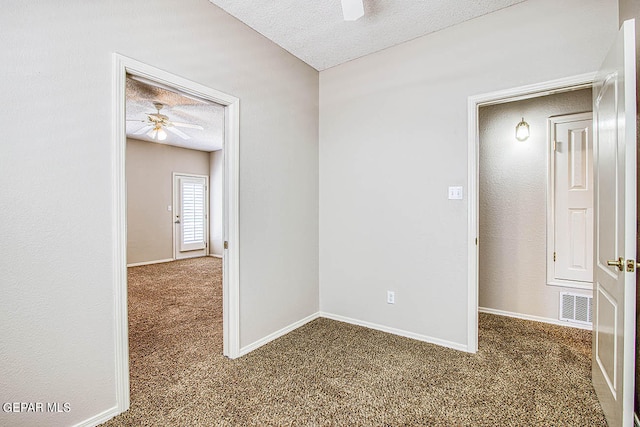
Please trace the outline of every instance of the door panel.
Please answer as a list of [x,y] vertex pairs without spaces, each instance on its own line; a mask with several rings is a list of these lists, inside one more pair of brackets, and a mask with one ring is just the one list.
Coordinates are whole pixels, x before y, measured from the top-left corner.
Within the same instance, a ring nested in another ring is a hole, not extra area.
[[596,316],[599,321],[595,339],[596,353],[596,362],[599,366],[614,398],[617,396],[616,370],[617,372],[616,350],[618,342],[616,333],[617,325],[617,305],[614,298],[609,295],[598,282],[597,291]]
[[594,318],[592,378],[594,387],[610,427],[633,426],[633,396],[635,352],[635,312],[636,220],[636,165],[635,24],[633,20],[625,22],[614,44],[595,79],[593,88],[594,100],[595,221]]
[[552,254],[549,258],[548,283],[557,285],[578,287],[592,289],[593,275],[593,160],[592,116],[590,112],[549,118],[551,134],[555,148],[550,159],[551,163],[552,201],[551,250]]

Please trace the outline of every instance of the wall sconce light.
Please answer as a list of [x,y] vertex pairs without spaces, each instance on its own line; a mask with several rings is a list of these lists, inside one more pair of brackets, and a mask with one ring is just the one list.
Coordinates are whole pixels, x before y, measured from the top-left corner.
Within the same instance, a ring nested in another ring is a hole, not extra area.
[[530,134],[530,128],[528,123],[524,121],[524,117],[521,122],[517,124],[516,129],[516,139],[520,141],[524,141],[529,138]]

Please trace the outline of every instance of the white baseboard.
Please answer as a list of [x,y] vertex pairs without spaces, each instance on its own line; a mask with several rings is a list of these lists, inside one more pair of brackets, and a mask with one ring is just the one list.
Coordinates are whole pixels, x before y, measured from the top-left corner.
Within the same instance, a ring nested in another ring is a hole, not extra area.
[[119,410],[118,406],[115,406],[100,413],[90,418],[79,423],[74,425],[73,427],[93,427],[101,424],[113,418],[123,412]]
[[359,320],[346,317],[339,315],[324,312],[320,312],[320,317],[324,317],[330,319],[365,327],[372,329],[421,341],[461,351],[468,352],[468,348],[467,345],[461,344],[440,339],[403,330]]
[[222,255],[214,254],[209,254],[208,256],[221,259],[224,257]]
[[135,263],[127,264],[127,267],[134,267],[139,266],[156,264],[169,262],[174,261],[176,260],[172,258],[170,259],[165,259],[161,260],[149,261]]
[[592,326],[585,324],[575,323],[564,321],[557,319],[543,317],[512,312],[483,307],[479,307],[478,312],[498,315],[526,320],[528,320],[556,325],[581,329],[588,330],[592,330]]
[[290,332],[319,317],[319,313],[317,312],[313,314],[306,317],[283,328],[240,349],[238,356],[239,357],[243,356],[256,349]]
[[640,419],[638,418],[638,414],[634,412],[634,426],[636,427],[640,427]]

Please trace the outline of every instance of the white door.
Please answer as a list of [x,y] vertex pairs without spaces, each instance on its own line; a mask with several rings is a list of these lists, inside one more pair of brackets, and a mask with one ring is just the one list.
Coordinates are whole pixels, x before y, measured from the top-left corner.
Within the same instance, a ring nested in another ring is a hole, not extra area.
[[552,192],[553,196],[550,241],[554,243],[549,257],[549,284],[592,289],[593,273],[593,189],[592,113],[583,113],[549,118],[549,123],[552,140],[551,170]]
[[633,425],[635,305],[636,209],[636,170],[635,29],[634,20],[625,22],[593,85],[594,105],[595,222],[594,299],[594,324],[592,354],[592,374],[593,384],[610,427],[624,426],[629,427]]
[[184,175],[174,174],[174,257],[178,259],[202,256],[207,256],[208,236],[207,211],[208,213],[207,176]]

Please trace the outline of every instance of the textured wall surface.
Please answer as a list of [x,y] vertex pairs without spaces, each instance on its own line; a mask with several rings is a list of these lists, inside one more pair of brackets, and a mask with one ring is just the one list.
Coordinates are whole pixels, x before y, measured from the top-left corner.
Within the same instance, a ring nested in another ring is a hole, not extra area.
[[[536,0],[523,3],[324,71],[320,75],[320,310],[462,345],[467,344],[468,304],[467,230],[468,216],[467,201],[447,200],[447,186],[467,184],[468,166],[467,104],[469,96],[541,82],[597,70],[615,36],[617,25],[617,4],[615,0]],[[396,304],[386,304],[387,289],[396,290]]]
[[173,206],[173,172],[201,175],[209,175],[209,153],[143,141],[128,139],[126,148],[127,212],[127,264],[173,259],[173,211],[168,211],[167,206]]
[[3,2],[0,23],[0,89],[4,105],[0,119],[4,132],[0,147],[2,195],[12,202],[3,209],[5,219],[0,226],[0,267],[3,296],[0,300],[0,394],[3,402],[51,401],[71,403],[70,413],[11,414],[0,411],[0,425],[74,425],[115,407],[114,284],[112,196],[112,93],[113,56],[115,52],[240,98],[240,343],[243,347],[318,311],[318,72],[205,0],[158,0],[151,4],[145,0],[23,2],[11,0]]
[[[569,92],[521,101],[482,107],[479,111],[480,144],[479,156],[480,190],[479,207],[479,306],[483,307],[558,320],[559,306],[559,292],[568,291],[591,296],[591,291],[579,290],[547,285],[546,274],[547,159],[548,153],[547,117],[583,112],[592,111],[592,99],[591,88],[577,91]],[[523,142],[515,140],[515,127],[522,117],[529,123],[531,132],[530,138]]]

